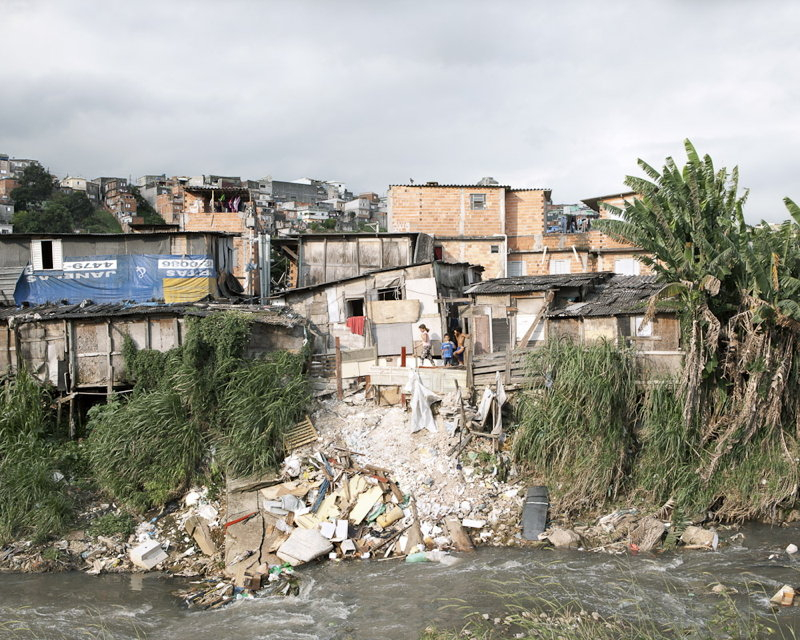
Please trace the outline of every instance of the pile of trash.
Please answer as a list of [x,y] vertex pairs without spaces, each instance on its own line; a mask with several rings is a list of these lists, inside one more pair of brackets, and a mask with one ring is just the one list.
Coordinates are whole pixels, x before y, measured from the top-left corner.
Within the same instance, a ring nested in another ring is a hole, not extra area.
[[69,531],[64,537],[45,546],[24,542],[14,543],[0,552],[0,562],[9,569],[15,571],[43,571],[80,570],[92,575],[104,573],[121,573],[150,570],[156,568],[184,577],[207,576],[219,570],[222,560],[222,530],[219,526],[220,500],[210,498],[208,488],[200,487],[191,490],[180,499],[169,503],[164,509],[138,524],[130,535],[111,532],[99,534],[94,530],[97,523],[110,518],[122,520],[129,517],[113,503],[94,504],[80,515],[80,520],[86,523],[86,528]]
[[355,453],[345,448],[336,448],[326,456],[319,451],[307,456],[293,455],[285,459],[281,476],[251,478],[228,483],[228,521],[223,525],[226,533],[225,573],[235,587],[257,591],[270,579],[278,566],[288,570],[319,558],[338,560],[353,558],[364,559],[397,557],[444,562],[449,562],[445,549],[472,550],[473,543],[464,526],[472,523],[454,518],[447,519],[443,526],[426,526],[420,519],[413,494],[402,490],[389,469],[355,462]]
[[[414,413],[399,406],[377,406],[370,403],[364,392],[360,391],[340,401],[324,398],[312,418],[321,440],[320,450],[350,450],[353,459],[363,464],[393,470],[393,478],[405,493],[413,495],[423,534],[433,538],[446,535],[444,521],[454,516],[462,521],[462,525],[473,530],[477,542],[486,545],[506,546],[520,539],[519,519],[524,498],[524,490],[506,448],[505,438],[494,435],[495,416],[490,412],[484,421],[480,415],[480,409],[463,400],[458,392],[449,393],[433,404],[431,417],[424,421],[425,428],[415,430]],[[300,452],[310,456],[315,449],[307,447]]]
[[679,547],[686,550],[707,550],[716,551],[720,543],[719,533],[714,529],[687,524],[681,527],[679,535],[675,530],[672,521],[663,518],[664,513],[646,514],[635,508],[617,509],[599,518],[593,525],[574,526],[573,528],[553,526],[537,536],[539,540],[558,548],[568,548],[615,554],[647,552],[655,552],[669,548]]

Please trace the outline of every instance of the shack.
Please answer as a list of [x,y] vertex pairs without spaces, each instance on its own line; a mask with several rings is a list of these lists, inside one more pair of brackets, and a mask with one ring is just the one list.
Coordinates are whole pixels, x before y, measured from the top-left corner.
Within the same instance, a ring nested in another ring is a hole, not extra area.
[[0,305],[42,304],[48,302],[78,303],[84,300],[110,303],[158,301],[175,302],[192,302],[211,296],[229,297],[241,290],[229,275],[236,260],[231,234],[212,232],[155,232],[130,234],[0,234]]
[[429,262],[434,260],[434,242],[431,236],[421,233],[311,233],[274,238],[272,245],[289,260],[289,267],[284,285],[288,287],[305,287],[339,280],[379,270]]
[[316,351],[324,353],[333,350],[337,338],[342,350],[371,350],[376,358],[400,355],[404,349],[411,355],[419,335],[418,326],[424,323],[429,329],[435,353],[450,322],[458,322],[456,308],[448,302],[462,298],[465,287],[479,281],[482,268],[464,263],[429,262],[421,264],[381,269],[331,282],[288,290],[273,297],[274,304],[287,306],[310,321],[318,330],[322,338],[314,345]]
[[44,305],[35,307],[0,309],[0,372],[11,373],[24,366],[40,381],[54,385],[62,394],[73,397],[78,394],[104,395],[130,386],[127,379],[122,349],[126,335],[130,336],[138,348],[165,351],[183,344],[187,318],[200,317],[234,308],[252,315],[251,334],[245,353],[246,357],[254,357],[277,349],[300,350],[306,338],[306,321],[286,308],[264,308],[210,304],[141,305],[88,303],[73,305]]
[[635,347],[640,368],[649,377],[662,377],[678,372],[683,354],[680,339],[680,321],[675,311],[659,310],[647,325],[644,321],[649,300],[662,286],[655,276],[628,276],[601,272],[590,273],[517,277],[487,280],[467,288],[466,293],[472,303],[461,311],[462,322],[471,335],[474,354],[471,379],[477,385],[490,381],[497,371],[504,372],[506,383],[520,383],[524,375],[525,353],[544,344],[547,339],[562,337],[584,342],[603,339]]
[[509,348],[530,348],[541,344],[548,336],[546,317],[548,311],[588,297],[600,284],[613,276],[611,272],[510,277],[487,280],[468,287],[465,292],[470,301],[469,306],[462,307],[461,316],[465,329],[471,336],[474,355],[505,351]]
[[680,320],[676,311],[659,310],[650,322],[644,323],[648,301],[664,286],[657,281],[657,276],[637,276],[615,275],[598,283],[584,299],[571,302],[565,306],[553,309],[547,313],[547,329],[553,337],[568,336],[580,341],[591,341],[603,339],[620,342],[636,349],[639,366],[651,377],[660,377],[677,373],[680,369],[682,357]]

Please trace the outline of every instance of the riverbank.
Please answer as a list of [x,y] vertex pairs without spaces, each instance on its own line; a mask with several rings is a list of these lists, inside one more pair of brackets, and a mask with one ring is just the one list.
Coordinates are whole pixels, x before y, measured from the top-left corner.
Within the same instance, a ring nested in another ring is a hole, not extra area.
[[[301,478],[310,482],[322,472],[309,461],[345,451],[355,467],[387,470],[402,495],[394,501],[402,505],[402,515],[393,528],[403,532],[412,525],[419,526],[422,540],[397,539],[396,545],[382,547],[381,557],[402,557],[421,549],[453,550],[454,541],[445,521],[456,517],[475,544],[482,546],[525,547],[552,546],[611,553],[659,552],[681,544],[669,504],[660,509],[627,505],[601,513],[586,513],[574,518],[569,504],[559,504],[557,491],[550,509],[551,527],[538,542],[522,538],[520,521],[526,487],[540,480],[521,475],[504,450],[495,451],[490,439],[477,438],[456,455],[450,455],[461,436],[448,430],[448,419],[453,412],[453,398],[445,398],[436,415],[436,432],[424,429],[411,434],[408,413],[398,406],[375,406],[359,391],[338,402],[330,397],[319,400],[309,415],[318,435],[316,441],[292,452],[295,471],[265,479],[264,486]],[[124,509],[98,494],[79,514],[78,525],[61,538],[37,545],[21,540],[5,546],[0,553],[0,570],[17,572],[82,571],[93,575],[145,571],[131,560],[131,551],[144,543],[155,540],[164,551],[164,559],[152,567],[177,577],[226,579],[241,589],[244,577],[231,569],[237,554],[260,551],[264,540],[263,533],[249,550],[246,540],[234,553],[229,543],[240,530],[223,526],[243,515],[228,508],[226,491],[221,480],[210,487],[195,487],[163,509],[133,521]],[[723,546],[736,537],[737,526],[716,527]],[[369,557],[369,550],[384,541],[380,537],[372,546],[342,557]],[[702,517],[678,523],[682,527],[703,524]],[[199,537],[191,522],[200,522],[208,533]],[[284,561],[271,557],[264,574]]]

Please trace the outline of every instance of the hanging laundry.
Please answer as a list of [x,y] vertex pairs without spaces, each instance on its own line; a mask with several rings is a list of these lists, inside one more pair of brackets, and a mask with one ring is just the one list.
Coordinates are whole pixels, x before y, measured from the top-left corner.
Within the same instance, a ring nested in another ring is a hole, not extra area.
[[354,316],[347,318],[345,324],[350,329],[351,333],[363,336],[365,331],[365,316]]

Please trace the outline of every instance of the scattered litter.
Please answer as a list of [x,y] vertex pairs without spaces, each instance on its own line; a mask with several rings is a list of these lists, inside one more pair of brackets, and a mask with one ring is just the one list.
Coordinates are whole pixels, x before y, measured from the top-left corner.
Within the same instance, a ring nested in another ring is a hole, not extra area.
[[718,547],[719,541],[718,535],[715,531],[695,526],[687,526],[680,538],[686,548],[693,549],[707,548],[716,551]]
[[784,585],[770,600],[771,603],[783,606],[793,606],[795,595],[795,589],[789,585]]
[[578,533],[570,529],[553,528],[548,532],[539,535],[539,539],[549,541],[555,548],[579,548],[581,545],[581,538]]
[[161,546],[157,541],[152,540],[143,543],[131,549],[129,554],[132,563],[146,570],[150,570],[168,558]]
[[437,426],[431,410],[431,404],[439,400],[440,397],[423,385],[418,372],[410,369],[408,382],[404,390],[407,393],[411,394],[411,406],[412,412],[410,420],[412,433],[425,429],[433,433],[437,433]]

